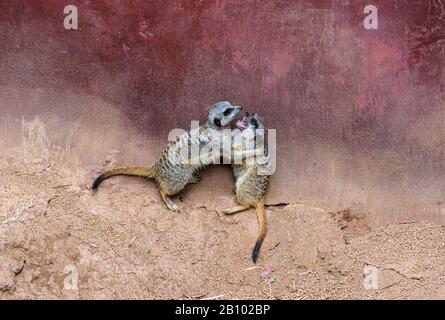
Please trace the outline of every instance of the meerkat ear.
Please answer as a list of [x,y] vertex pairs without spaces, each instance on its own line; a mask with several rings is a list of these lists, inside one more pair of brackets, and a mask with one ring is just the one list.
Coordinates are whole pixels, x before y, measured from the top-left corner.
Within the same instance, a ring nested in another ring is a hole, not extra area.
[[263,121],[261,117],[260,117],[256,112],[253,116],[258,119],[258,120]]
[[213,121],[216,126],[221,127],[221,120],[217,118],[215,118],[214,121]]

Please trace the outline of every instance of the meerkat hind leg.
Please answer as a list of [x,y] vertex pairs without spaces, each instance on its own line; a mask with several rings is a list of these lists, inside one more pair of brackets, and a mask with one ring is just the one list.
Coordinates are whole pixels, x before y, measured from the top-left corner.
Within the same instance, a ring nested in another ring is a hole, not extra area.
[[236,213],[244,211],[250,208],[249,207],[249,206],[242,205],[238,205],[236,206],[231,208],[223,211],[223,213],[230,215]]
[[169,198],[166,192],[161,189],[160,192],[162,198],[164,202],[169,209],[174,212],[178,212],[180,211],[176,204]]

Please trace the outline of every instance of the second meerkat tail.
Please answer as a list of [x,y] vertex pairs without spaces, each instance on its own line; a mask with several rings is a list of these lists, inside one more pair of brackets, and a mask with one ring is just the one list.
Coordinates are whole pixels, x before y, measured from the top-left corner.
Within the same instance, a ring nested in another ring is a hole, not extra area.
[[259,234],[252,252],[252,260],[255,264],[256,263],[261,247],[262,244],[265,238],[267,230],[267,226],[265,213],[264,204],[264,200],[260,200],[256,205],[256,210],[258,219],[259,227]]
[[108,178],[112,176],[119,175],[140,176],[142,177],[153,178],[155,177],[155,173],[153,165],[148,167],[127,167],[114,169],[106,172],[97,177],[92,186],[92,190],[96,190],[102,182],[103,181]]

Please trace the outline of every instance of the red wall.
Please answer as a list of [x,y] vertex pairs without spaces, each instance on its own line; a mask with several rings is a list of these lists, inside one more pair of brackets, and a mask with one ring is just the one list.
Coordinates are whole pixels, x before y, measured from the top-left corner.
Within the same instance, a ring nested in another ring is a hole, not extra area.
[[[444,200],[445,146],[444,64],[445,9],[439,1],[384,1],[380,0],[332,1],[234,1],[68,1],[4,1],[0,2],[0,84],[4,86],[12,84],[29,88],[53,88],[97,96],[122,109],[143,134],[164,144],[169,130],[176,127],[188,128],[191,119],[204,119],[208,105],[225,98],[261,114],[269,128],[277,128],[278,150],[278,171],[271,187],[271,202],[317,199],[325,204],[339,207],[357,205],[363,210],[393,213],[392,201],[409,214],[416,211],[439,218]],[[79,9],[79,30],[63,30],[63,6],[74,3]],[[365,30],[362,24],[365,15],[362,8],[372,3],[379,8],[379,30]]]

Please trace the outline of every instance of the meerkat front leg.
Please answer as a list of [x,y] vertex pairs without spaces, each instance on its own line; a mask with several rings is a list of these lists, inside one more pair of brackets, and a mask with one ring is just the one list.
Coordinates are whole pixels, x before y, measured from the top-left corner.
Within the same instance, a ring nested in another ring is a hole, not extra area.
[[166,192],[162,189],[161,188],[160,193],[162,198],[165,204],[170,210],[174,212],[178,212],[180,211],[176,204],[169,198],[167,192]]
[[211,162],[211,161],[214,157],[213,153],[211,152],[203,154],[202,154],[196,157],[191,158],[185,161],[185,164],[191,165],[196,164]]
[[233,150],[233,158],[236,159],[246,159],[262,155],[264,154],[264,148],[257,148],[259,149],[243,150]]
[[[250,158],[264,154],[264,148],[259,148],[261,149],[243,150],[234,150],[233,153],[234,159],[246,159]],[[201,156],[195,157],[190,159],[185,162],[187,164],[194,164],[207,161],[214,158],[214,156],[212,152],[209,153],[200,155]]]
[[189,183],[192,184],[196,184],[200,182],[201,180],[201,176],[197,173],[193,173],[193,176],[190,178]]
[[240,212],[244,211],[250,208],[249,207],[249,206],[242,205],[238,205],[234,207],[223,211],[223,213],[229,215]]

